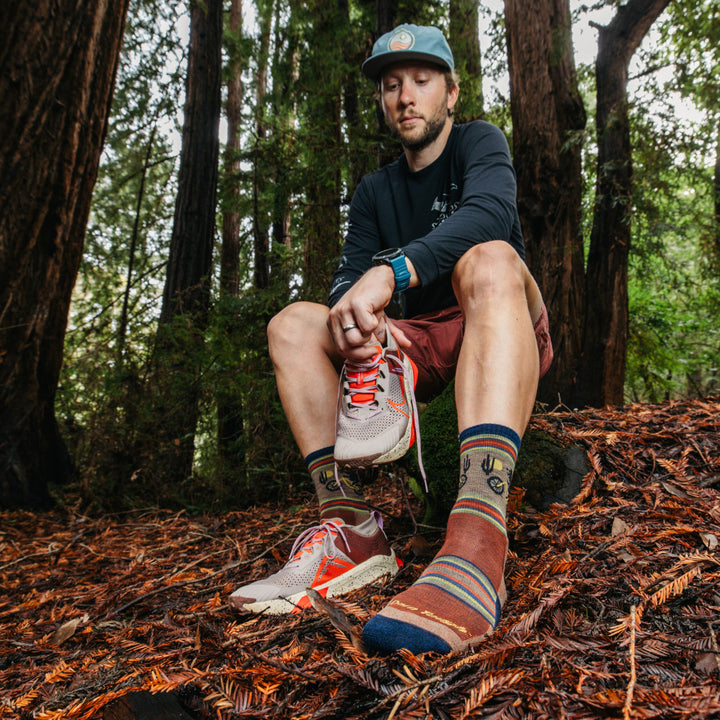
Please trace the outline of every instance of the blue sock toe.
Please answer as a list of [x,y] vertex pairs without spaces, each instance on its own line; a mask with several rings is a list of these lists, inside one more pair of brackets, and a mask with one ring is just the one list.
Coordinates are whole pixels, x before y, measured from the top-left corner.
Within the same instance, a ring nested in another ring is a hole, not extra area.
[[448,653],[453,650],[446,642],[437,636],[423,629],[407,623],[380,615],[376,615],[365,625],[362,636],[365,646],[369,651],[381,654],[389,654],[399,649],[404,648],[415,654],[431,651],[442,653]]

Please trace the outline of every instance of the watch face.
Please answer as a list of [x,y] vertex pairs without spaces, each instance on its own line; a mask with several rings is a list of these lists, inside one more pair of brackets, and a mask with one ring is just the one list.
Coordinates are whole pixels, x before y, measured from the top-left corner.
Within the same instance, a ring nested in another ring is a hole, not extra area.
[[383,250],[377,253],[376,254],[373,259],[377,261],[389,261],[401,256],[404,254],[402,250],[398,248],[391,248],[389,249]]

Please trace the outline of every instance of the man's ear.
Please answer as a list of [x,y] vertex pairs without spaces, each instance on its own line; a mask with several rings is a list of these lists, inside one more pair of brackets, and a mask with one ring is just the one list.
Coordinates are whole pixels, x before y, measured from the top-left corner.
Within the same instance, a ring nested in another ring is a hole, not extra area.
[[458,85],[453,85],[448,91],[448,110],[452,110],[457,102],[459,95],[459,89]]

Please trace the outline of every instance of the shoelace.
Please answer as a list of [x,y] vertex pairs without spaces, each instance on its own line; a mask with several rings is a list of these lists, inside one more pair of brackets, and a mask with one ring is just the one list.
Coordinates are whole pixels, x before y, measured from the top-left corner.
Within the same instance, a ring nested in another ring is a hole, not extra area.
[[[429,490],[422,460],[420,431],[419,424],[419,414],[414,389],[412,386],[408,388],[409,401],[411,409],[416,443],[417,447],[417,456],[419,469],[424,483],[426,494]],[[405,374],[405,366],[399,350],[391,350],[385,353],[386,360],[390,361],[389,366],[391,372],[401,375]]]
[[338,552],[337,548],[333,542],[328,542],[328,539],[340,535],[349,549],[350,545],[345,534],[341,523],[330,520],[311,527],[301,533],[296,540],[291,550],[290,555],[291,560],[299,559],[300,555],[305,552],[310,552],[314,546],[322,542],[328,557],[332,558],[336,557]]
[[346,381],[344,390],[350,395],[349,404],[350,408],[357,408],[367,406],[375,402],[375,393],[379,390],[378,382],[382,357],[382,349],[369,361],[364,363],[346,363]]

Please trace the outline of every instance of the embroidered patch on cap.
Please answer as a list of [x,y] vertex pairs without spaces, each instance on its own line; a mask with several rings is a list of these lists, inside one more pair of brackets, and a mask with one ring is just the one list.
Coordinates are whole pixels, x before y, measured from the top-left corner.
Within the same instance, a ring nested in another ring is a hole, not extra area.
[[399,30],[391,36],[388,42],[388,48],[392,51],[405,51],[411,49],[415,42],[415,38],[412,33],[405,29]]

